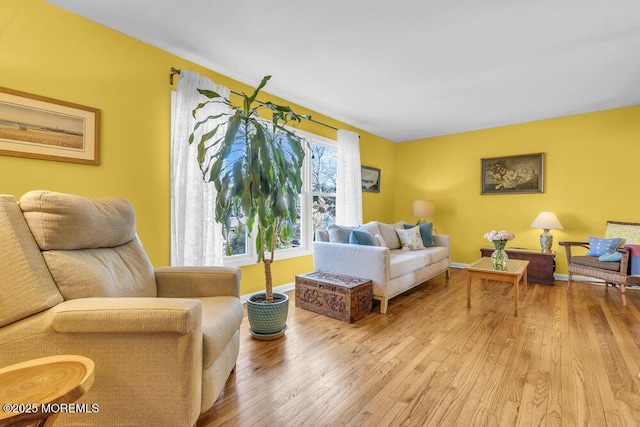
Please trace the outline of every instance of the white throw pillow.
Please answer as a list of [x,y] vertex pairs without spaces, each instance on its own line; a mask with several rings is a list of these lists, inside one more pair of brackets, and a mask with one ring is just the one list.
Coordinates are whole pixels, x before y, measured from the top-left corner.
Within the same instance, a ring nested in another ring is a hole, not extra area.
[[385,241],[381,234],[376,234],[373,236],[376,242],[377,246],[384,247],[386,247],[387,246]]
[[416,250],[425,249],[422,239],[420,234],[419,227],[414,227],[409,229],[396,229],[396,232],[401,242],[403,251],[409,251]]

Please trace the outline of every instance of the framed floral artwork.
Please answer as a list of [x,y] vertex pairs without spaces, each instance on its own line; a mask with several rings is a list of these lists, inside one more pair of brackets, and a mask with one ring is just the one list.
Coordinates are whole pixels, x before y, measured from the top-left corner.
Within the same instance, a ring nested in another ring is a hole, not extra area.
[[543,193],[544,153],[531,154],[481,159],[481,194],[503,194],[526,193]]

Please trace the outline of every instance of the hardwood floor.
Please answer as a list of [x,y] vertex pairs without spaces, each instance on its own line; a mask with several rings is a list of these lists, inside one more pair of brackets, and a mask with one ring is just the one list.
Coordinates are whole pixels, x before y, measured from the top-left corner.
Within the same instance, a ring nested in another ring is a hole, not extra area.
[[576,282],[568,292],[564,281],[553,286],[530,284],[526,294],[521,284],[519,317],[513,317],[513,291],[508,283],[490,282],[484,291],[481,281],[474,282],[472,289],[472,308],[466,309],[466,273],[454,268],[448,281],[442,275],[391,301],[387,315],[379,314],[376,302],[371,314],[355,323],[349,324],[295,307],[292,293],[287,331],[283,339],[267,343],[250,338],[246,317],[242,325],[241,348],[237,368],[213,408],[201,417],[197,426],[303,426],[550,425],[590,425],[595,426],[640,425],[640,291],[627,291],[627,307],[622,307],[619,290]]

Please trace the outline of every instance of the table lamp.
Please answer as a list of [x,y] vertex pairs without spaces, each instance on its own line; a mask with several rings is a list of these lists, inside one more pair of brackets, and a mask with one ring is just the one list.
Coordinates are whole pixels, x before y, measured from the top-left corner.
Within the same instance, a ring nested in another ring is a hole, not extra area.
[[428,200],[414,200],[412,203],[412,216],[420,218],[417,224],[422,224],[426,222],[424,218],[433,218],[435,214],[435,202]]
[[553,241],[553,237],[548,230],[553,229],[563,229],[563,227],[554,213],[549,211],[542,211],[535,219],[530,226],[532,228],[542,228],[543,232],[540,236],[541,253],[550,253]]

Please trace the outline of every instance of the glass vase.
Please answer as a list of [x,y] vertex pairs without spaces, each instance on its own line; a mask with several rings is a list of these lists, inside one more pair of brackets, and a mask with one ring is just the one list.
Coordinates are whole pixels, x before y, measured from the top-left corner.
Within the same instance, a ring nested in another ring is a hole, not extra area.
[[497,271],[507,271],[507,266],[508,256],[504,249],[496,249],[491,255],[493,269]]

